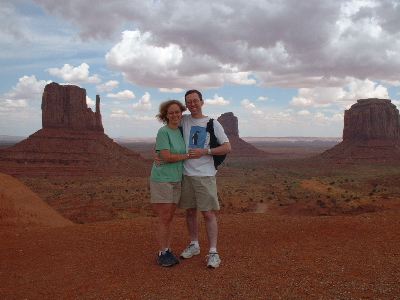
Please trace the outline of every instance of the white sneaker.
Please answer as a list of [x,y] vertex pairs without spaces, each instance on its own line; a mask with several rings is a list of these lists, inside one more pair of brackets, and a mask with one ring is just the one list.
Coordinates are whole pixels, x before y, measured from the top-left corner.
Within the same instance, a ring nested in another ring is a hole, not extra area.
[[199,255],[200,253],[200,247],[197,246],[193,244],[191,244],[185,249],[184,249],[180,256],[180,257],[185,259],[190,258],[196,255]]
[[210,253],[206,256],[207,258],[207,267],[210,268],[216,268],[220,266],[221,260],[218,253]]

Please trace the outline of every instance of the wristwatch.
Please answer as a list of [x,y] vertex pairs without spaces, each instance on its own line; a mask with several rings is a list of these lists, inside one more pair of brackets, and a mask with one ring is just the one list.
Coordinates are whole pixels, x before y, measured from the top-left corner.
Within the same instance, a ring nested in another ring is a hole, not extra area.
[[210,155],[212,155],[211,148],[208,148],[207,154]]

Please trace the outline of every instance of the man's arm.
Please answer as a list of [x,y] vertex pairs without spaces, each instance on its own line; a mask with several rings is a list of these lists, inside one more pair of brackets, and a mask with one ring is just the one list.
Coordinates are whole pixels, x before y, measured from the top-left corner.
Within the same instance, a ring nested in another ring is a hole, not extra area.
[[[211,151],[211,155],[223,155],[227,154],[231,152],[231,146],[229,142],[226,142],[221,145],[215,148],[210,149]],[[206,150],[208,150],[207,148]]]
[[[210,149],[211,153],[210,155],[221,155],[228,154],[230,151],[231,153],[231,146],[229,142],[227,142],[215,148]],[[200,158],[201,156],[208,155],[208,151],[209,149],[196,148],[194,149],[189,149],[190,158]]]

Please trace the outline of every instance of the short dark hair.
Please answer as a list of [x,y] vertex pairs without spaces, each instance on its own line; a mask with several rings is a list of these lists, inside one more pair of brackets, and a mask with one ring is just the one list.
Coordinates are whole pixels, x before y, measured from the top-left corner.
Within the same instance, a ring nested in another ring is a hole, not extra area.
[[182,112],[186,111],[186,108],[180,101],[176,100],[169,100],[161,103],[159,107],[159,112],[156,116],[158,120],[166,124],[167,122],[168,124],[167,112],[169,107],[174,104],[178,105],[181,111]]
[[202,102],[203,100],[202,95],[200,91],[193,89],[192,90],[188,90],[185,94],[185,102],[186,100],[186,96],[190,94],[196,93],[199,97]]

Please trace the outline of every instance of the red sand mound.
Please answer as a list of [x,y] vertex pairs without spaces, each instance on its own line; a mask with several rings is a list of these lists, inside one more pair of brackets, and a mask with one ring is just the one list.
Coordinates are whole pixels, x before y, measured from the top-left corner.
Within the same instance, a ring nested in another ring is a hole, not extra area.
[[58,227],[72,225],[72,222],[64,218],[48,205],[26,186],[16,179],[8,175],[0,173],[0,226],[5,225],[23,226],[24,225],[40,225],[54,227]]

